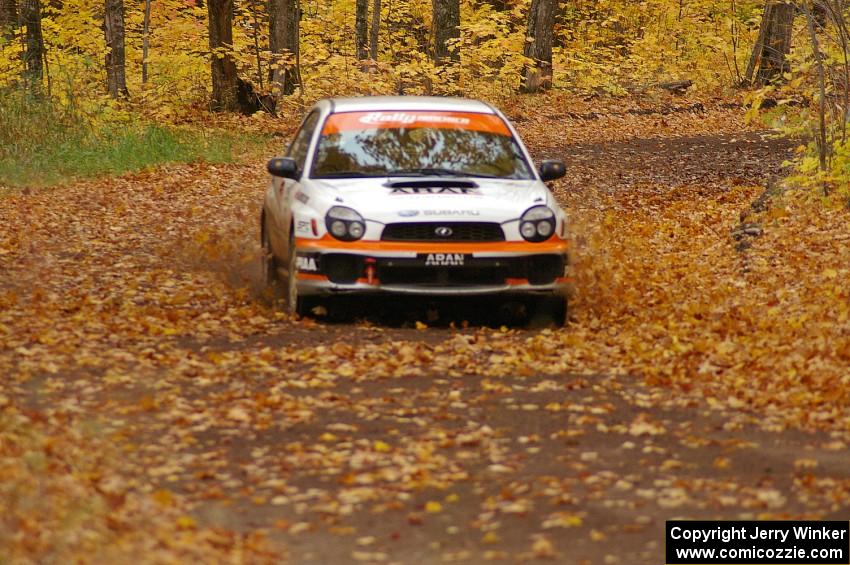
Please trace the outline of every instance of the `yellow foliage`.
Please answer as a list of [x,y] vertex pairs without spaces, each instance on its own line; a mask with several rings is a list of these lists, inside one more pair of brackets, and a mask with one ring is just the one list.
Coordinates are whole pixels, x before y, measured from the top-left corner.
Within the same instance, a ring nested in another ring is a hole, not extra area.
[[582,89],[598,88],[615,93],[673,79],[689,79],[704,89],[737,83],[746,66],[752,44],[758,31],[759,17],[763,3],[748,1],[733,3],[717,0],[695,0],[684,3],[665,0],[647,0],[640,2],[623,0],[578,1],[567,4],[564,22],[558,28],[564,46],[555,49],[556,84]]
[[[390,93],[425,94],[464,94],[498,101],[518,91],[523,68],[531,62],[524,56],[530,0],[515,0],[501,4],[462,2],[460,37],[455,43],[461,61],[439,68],[432,62],[431,2],[420,0],[383,1],[377,61],[361,62],[355,59],[355,0],[313,0],[302,3],[300,64],[305,87],[296,96],[299,111],[308,101],[327,96]],[[732,4],[719,0],[696,0],[685,3],[669,0],[649,0],[637,3],[626,0],[577,0],[563,5],[556,24],[554,54],[555,86],[578,90],[600,89],[617,94],[673,78],[690,78],[700,87],[712,88],[733,83],[745,63],[758,26],[758,1],[748,0]],[[152,3],[147,84],[142,84],[143,3],[125,3],[127,80],[132,105],[147,118],[174,122],[208,106],[210,90],[207,10],[187,0],[157,0]],[[46,82],[54,96],[93,115],[104,106],[106,47],[102,29],[103,3],[92,0],[69,0],[60,8],[45,6],[43,20],[48,69]],[[236,2],[232,55],[241,76],[259,91],[269,92],[268,75],[272,67],[295,65],[294,57],[278,56],[269,52],[267,4],[254,0]],[[0,86],[15,83],[21,71],[20,37],[0,45]]]

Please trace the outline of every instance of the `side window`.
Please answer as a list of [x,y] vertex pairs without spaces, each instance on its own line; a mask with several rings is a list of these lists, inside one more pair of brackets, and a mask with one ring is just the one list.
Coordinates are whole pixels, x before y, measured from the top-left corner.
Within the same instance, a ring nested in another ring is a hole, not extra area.
[[315,128],[319,119],[319,113],[315,110],[305,119],[290,146],[287,155],[295,160],[298,165],[299,171],[303,171],[305,164],[311,138]]

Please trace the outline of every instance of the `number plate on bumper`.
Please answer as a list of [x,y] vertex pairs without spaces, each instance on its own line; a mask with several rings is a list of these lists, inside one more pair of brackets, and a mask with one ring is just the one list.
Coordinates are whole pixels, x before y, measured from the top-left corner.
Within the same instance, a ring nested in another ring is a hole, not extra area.
[[463,267],[470,263],[473,256],[469,254],[451,253],[430,253],[428,254],[419,254],[417,257],[418,261],[422,261],[426,267]]

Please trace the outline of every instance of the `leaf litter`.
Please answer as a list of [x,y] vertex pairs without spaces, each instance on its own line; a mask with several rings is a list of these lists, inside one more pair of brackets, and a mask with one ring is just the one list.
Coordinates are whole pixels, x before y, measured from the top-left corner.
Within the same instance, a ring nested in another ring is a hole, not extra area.
[[23,561],[59,554],[100,561],[143,552],[146,560],[275,561],[289,554],[300,560],[421,562],[532,559],[657,562],[664,519],[671,516],[743,518],[830,517],[850,497],[850,478],[839,463],[850,432],[846,368],[849,355],[846,210],[798,192],[789,192],[756,217],[764,232],[741,252],[730,234],[770,174],[778,174],[788,146],[742,123],[737,110],[702,100],[695,111],[669,113],[559,112],[519,122],[536,155],[568,159],[571,174],[554,188],[573,220],[577,292],[568,329],[430,327],[424,318],[408,328],[377,323],[329,324],[290,319],[271,307],[258,282],[257,217],[265,179],[260,164],[171,166],[119,178],[10,193],[0,199],[0,309],[3,500],[7,525],[1,551]]

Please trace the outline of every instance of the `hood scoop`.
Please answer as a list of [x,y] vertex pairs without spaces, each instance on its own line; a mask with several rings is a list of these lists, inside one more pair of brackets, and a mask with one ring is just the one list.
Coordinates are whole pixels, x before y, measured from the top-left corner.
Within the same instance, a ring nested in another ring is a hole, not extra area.
[[401,181],[393,181],[389,182],[384,185],[391,189],[390,194],[479,194],[477,183],[471,181],[455,180],[405,180]]
[[466,188],[470,189],[477,188],[478,184],[472,181],[462,180],[438,179],[433,179],[411,180],[408,179],[404,180],[387,182],[384,186],[391,188]]

